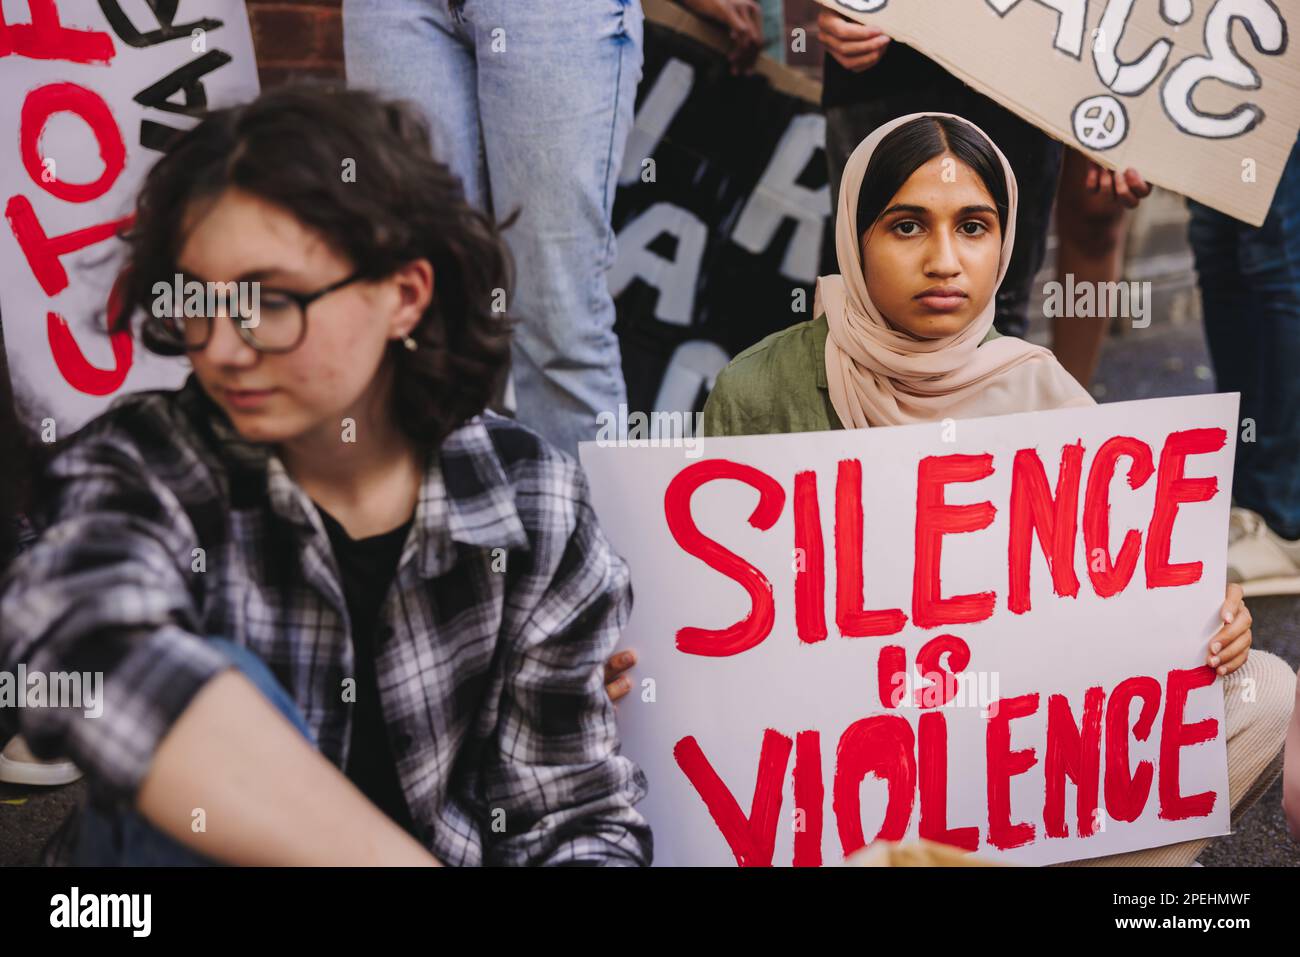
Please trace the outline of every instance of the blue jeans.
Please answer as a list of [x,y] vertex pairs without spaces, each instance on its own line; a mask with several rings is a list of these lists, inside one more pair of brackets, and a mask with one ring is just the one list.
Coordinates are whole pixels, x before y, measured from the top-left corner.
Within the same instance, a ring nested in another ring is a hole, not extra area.
[[343,0],[344,55],[349,83],[418,104],[432,122],[435,154],[462,178],[469,200],[503,220],[518,209],[520,219],[504,233],[516,264],[516,289],[507,311],[518,320],[512,359],[517,417],[559,448],[576,455],[577,442],[596,438],[599,412],[616,412],[627,399],[607,277],[616,255],[610,215],[643,62],[643,17],[638,0]]
[[[157,829],[134,811],[111,813],[89,806],[82,811],[70,863],[74,866],[210,866],[216,863],[181,844]],[[280,712],[314,745],[314,739],[297,705],[261,659],[248,649],[223,639],[211,639],[211,643],[224,653]]]
[[[1240,391],[1243,428],[1239,430],[1233,492],[1237,504],[1258,512],[1273,531],[1287,539],[1300,539],[1300,139],[1290,155],[1265,222],[1259,229],[1191,200],[1189,238],[1193,248],[1203,304],[1205,331],[1220,391]],[[1246,419],[1254,420],[1254,441],[1241,441],[1252,437]]]

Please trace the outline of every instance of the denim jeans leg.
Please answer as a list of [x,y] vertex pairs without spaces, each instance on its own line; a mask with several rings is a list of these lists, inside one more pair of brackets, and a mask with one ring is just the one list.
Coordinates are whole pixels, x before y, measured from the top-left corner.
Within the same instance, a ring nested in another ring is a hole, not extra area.
[[643,64],[643,18],[639,0],[466,0],[463,12],[474,32],[478,59],[478,99],[493,207],[500,219],[518,210],[520,219],[505,234],[517,267],[512,313],[517,320],[513,356],[517,417],[563,451],[576,455],[577,442],[596,438],[601,412],[615,413],[626,397],[618,339],[614,331],[615,311],[606,280],[617,251],[610,216]]
[[1192,200],[1189,238],[1193,248],[1201,293],[1206,334],[1220,390],[1242,392],[1241,418],[1254,424],[1238,430],[1238,452],[1233,491],[1237,504],[1260,513],[1273,531],[1287,539],[1300,538],[1300,370],[1300,141],[1296,141],[1264,224],[1257,229]]
[[476,92],[477,71],[468,29],[459,15],[451,11],[448,0],[342,0],[342,23],[346,71],[349,85],[413,103],[424,113],[431,126],[434,155],[462,179],[468,201],[482,209],[489,209],[489,194],[485,171]]
[[[110,812],[91,805],[82,810],[71,860],[72,866],[210,866],[216,863],[155,828],[134,810]],[[220,649],[308,741],[315,742],[310,729],[292,698],[261,659],[248,649],[223,639],[210,639],[211,643]]]

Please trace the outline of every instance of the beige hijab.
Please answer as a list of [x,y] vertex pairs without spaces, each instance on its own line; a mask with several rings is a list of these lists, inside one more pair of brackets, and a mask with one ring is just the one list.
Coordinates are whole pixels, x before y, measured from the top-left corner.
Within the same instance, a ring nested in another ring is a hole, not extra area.
[[1017,179],[1001,150],[976,125],[947,113],[915,113],[877,127],[852,153],[843,172],[836,217],[836,249],[840,275],[818,277],[814,314],[825,311],[829,326],[825,357],[830,399],[845,427],[885,426],[1089,405],[1094,401],[1048,350],[1013,337],[1000,337],[980,346],[994,321],[996,294],[973,322],[953,336],[923,341],[890,326],[869,297],[861,261],[856,214],[860,186],[876,147],[890,131],[921,116],[952,117],[966,123],[989,142],[1001,163],[1006,177],[1009,207],[995,290],[1001,285],[1012,255],[1018,199]]

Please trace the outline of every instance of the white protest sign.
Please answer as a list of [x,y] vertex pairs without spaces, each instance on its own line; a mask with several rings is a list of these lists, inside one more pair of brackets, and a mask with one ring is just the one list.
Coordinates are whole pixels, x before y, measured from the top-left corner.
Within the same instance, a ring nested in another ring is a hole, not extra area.
[[817,0],[848,17],[882,28],[889,35],[921,50],[958,77],[1066,143],[1112,169],[1136,168],[1145,178],[1256,226],[1263,222],[1300,127],[1300,58],[1288,48],[1290,31],[1300,20],[1299,0],[1034,0]]
[[1238,396],[1186,397],[905,427],[703,440],[697,448],[580,446],[599,520],[631,571],[635,604],[620,646],[638,650],[632,691],[618,706],[623,751],[646,771],[650,792],[641,807],[653,828],[658,865],[831,864],[877,838],[928,838],[1008,862],[1040,864],[1098,856],[1226,833],[1229,827],[1222,685],[1204,661],[1224,596],[1226,543]]
[[76,428],[121,392],[178,386],[189,368],[186,362],[149,355],[125,334],[105,335],[109,298],[121,261],[122,246],[115,237],[131,214],[138,185],[173,133],[191,127],[203,110],[253,98],[259,89],[245,5],[237,0],[183,0],[166,4],[141,0],[0,0],[0,84],[7,94],[0,103],[0,130],[5,131],[0,186],[6,224],[0,227],[0,319],[11,378],[25,405],[40,418],[53,417],[59,438]]

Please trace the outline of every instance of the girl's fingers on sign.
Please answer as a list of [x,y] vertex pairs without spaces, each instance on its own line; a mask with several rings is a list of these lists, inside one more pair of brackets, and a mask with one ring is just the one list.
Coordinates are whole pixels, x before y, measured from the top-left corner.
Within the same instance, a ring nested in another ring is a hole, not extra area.
[[1252,616],[1243,599],[1241,585],[1233,583],[1228,585],[1225,600],[1221,610],[1223,625],[1211,640],[1207,656],[1207,664],[1221,675],[1231,674],[1245,663],[1252,640],[1251,628]]
[[631,681],[626,677],[622,677],[606,685],[607,694],[611,701],[616,703],[628,694],[631,689]]
[[1220,676],[1230,675],[1246,663],[1251,642],[1251,637],[1248,632],[1225,649],[1223,655],[1219,656],[1221,663],[1216,669]]
[[637,658],[635,652],[631,650],[623,650],[612,655],[605,664],[604,677],[607,693],[612,701],[617,701],[626,695],[631,689],[631,679],[624,674],[636,664]]

